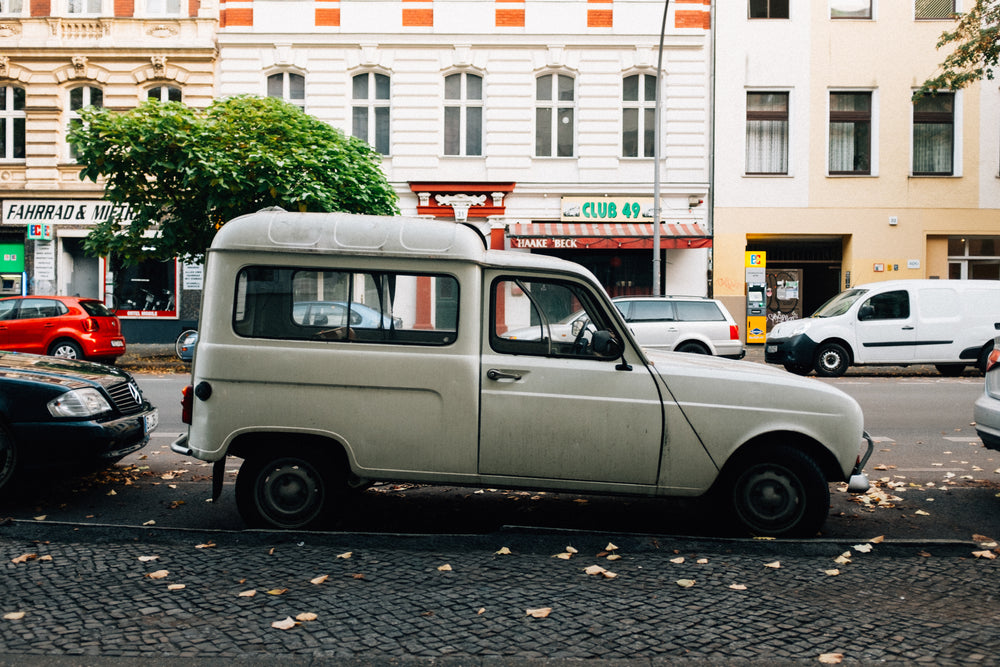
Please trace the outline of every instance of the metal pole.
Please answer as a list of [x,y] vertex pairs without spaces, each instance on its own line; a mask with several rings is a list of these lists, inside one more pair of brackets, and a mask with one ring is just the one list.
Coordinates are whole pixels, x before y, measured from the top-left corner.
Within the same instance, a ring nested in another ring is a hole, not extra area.
[[655,84],[654,127],[654,194],[653,215],[654,219],[653,242],[653,295],[658,297],[661,293],[660,284],[660,260],[661,250],[660,246],[661,214],[660,180],[661,110],[661,82],[663,47],[669,2],[669,0],[664,0],[664,7],[660,33]]

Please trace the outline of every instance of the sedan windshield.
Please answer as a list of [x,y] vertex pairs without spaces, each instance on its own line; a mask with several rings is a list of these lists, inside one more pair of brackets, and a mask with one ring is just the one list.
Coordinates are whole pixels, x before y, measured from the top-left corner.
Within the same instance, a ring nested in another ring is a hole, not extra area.
[[865,289],[853,289],[842,292],[830,299],[814,312],[812,316],[822,318],[839,316],[848,311],[853,304],[865,294],[869,291]]

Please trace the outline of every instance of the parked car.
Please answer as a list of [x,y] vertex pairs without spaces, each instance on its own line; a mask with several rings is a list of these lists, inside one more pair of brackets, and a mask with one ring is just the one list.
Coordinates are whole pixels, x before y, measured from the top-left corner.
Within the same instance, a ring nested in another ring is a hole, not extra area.
[[[198,348],[182,401],[182,421],[190,427],[170,444],[173,451],[212,463],[213,498],[222,491],[229,455],[243,459],[234,487],[236,504],[247,525],[297,529],[322,526],[329,517],[346,510],[349,491],[380,481],[640,496],[704,496],[704,511],[722,507],[721,523],[733,522],[754,535],[813,537],[829,515],[831,482],[846,482],[853,493],[869,488],[863,469],[874,447],[857,401],[835,387],[792,376],[779,369],[701,355],[671,353],[641,347],[594,275],[582,266],[558,258],[488,249],[482,235],[469,226],[412,218],[265,210],[225,223],[208,250]],[[296,321],[294,295],[307,290],[317,294],[333,285],[371,285],[387,315],[400,315],[405,326],[391,329],[345,326],[329,337],[324,329]],[[571,340],[508,338],[503,333],[558,319],[576,306],[586,311]]]
[[[296,324],[311,326],[343,327],[347,325],[348,303],[343,301],[296,301],[292,309],[292,318]],[[391,318],[370,307],[353,301],[350,305],[350,325],[353,327],[378,329],[380,319],[384,328],[400,327],[403,323],[400,317]]]
[[[745,355],[745,349],[735,320],[721,302],[709,298],[693,296],[634,296],[614,298],[612,301],[624,318],[639,345],[647,349],[705,354],[741,360]],[[549,325],[548,330],[553,341],[572,341],[586,318],[584,311],[576,311],[565,318]],[[541,323],[528,327],[520,328],[503,334],[507,339],[540,340],[546,336]]]
[[75,297],[34,296],[0,298],[0,350],[6,350],[76,359],[85,359],[112,363],[127,350],[119,319],[99,300]]
[[0,352],[0,491],[7,489],[23,470],[39,467],[109,464],[145,446],[158,423],[158,410],[147,401],[131,375],[122,369],[95,363],[13,352]]
[[976,430],[985,447],[989,449],[1000,450],[1000,336],[996,336],[993,348],[987,357],[985,373],[984,391],[974,403],[973,415],[976,426]]
[[181,361],[188,362],[192,361],[198,338],[198,330],[184,330],[178,337],[175,342],[175,353]]

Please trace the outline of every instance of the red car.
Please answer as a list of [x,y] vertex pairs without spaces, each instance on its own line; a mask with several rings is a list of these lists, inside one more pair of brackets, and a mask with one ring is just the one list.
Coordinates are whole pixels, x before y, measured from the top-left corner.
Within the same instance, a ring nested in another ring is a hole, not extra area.
[[33,296],[0,298],[0,349],[75,359],[86,359],[111,363],[127,350],[118,319],[100,300],[74,297]]

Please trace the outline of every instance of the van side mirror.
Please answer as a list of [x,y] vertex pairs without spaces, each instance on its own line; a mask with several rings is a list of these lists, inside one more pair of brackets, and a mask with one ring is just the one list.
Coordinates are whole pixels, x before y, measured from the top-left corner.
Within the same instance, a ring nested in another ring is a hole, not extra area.
[[624,350],[624,346],[612,332],[608,330],[595,331],[592,337],[591,344],[593,351],[600,356],[613,358],[621,356]]

